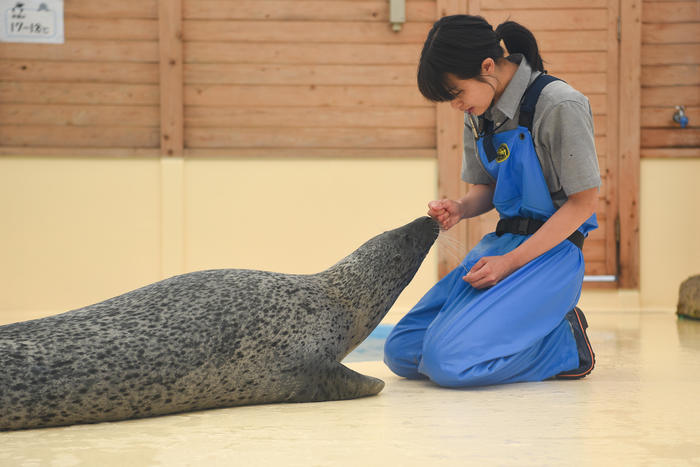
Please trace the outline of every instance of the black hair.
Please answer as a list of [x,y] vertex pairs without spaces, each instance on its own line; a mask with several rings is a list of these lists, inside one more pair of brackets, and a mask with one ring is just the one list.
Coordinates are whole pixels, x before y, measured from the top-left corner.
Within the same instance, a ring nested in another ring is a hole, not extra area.
[[456,97],[455,91],[447,81],[446,73],[450,73],[461,79],[475,78],[484,81],[481,75],[481,64],[488,57],[497,62],[505,56],[499,40],[503,40],[509,53],[521,53],[534,70],[544,71],[543,64],[535,37],[527,28],[513,21],[507,21],[498,26],[495,30],[482,16],[460,15],[444,16],[435,23],[429,32],[420,57],[417,76],[419,90],[424,97],[435,102],[450,101]]

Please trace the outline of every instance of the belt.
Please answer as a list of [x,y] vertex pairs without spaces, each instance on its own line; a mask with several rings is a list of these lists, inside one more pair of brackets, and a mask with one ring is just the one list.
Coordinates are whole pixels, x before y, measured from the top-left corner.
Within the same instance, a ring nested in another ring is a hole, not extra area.
[[[529,218],[517,217],[512,218],[502,219],[497,223],[496,235],[500,236],[505,233],[509,233],[521,235],[530,235],[535,233],[544,223],[543,221]],[[566,239],[570,241],[580,249],[582,249],[585,237],[580,231],[577,230]]]

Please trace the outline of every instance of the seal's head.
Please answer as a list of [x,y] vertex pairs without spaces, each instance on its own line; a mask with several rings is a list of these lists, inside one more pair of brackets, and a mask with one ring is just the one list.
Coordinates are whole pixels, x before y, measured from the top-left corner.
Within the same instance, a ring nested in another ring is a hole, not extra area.
[[438,235],[439,229],[438,223],[428,217],[422,217],[404,226],[381,234],[369,240],[350,255],[323,273],[329,292],[336,296],[344,306],[342,311],[350,321],[351,331],[348,341],[341,351],[343,357],[363,341],[379,323],[414,276]]

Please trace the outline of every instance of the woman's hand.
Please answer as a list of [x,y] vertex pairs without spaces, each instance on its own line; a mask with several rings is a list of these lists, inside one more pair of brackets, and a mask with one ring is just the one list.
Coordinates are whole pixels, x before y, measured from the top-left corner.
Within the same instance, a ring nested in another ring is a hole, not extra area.
[[471,269],[463,279],[475,288],[481,289],[493,286],[512,273],[517,267],[509,256],[492,256],[482,257]]
[[448,230],[456,224],[463,218],[462,205],[461,203],[453,200],[445,199],[432,201],[428,205],[429,208],[428,215],[436,220],[440,225],[443,230]]

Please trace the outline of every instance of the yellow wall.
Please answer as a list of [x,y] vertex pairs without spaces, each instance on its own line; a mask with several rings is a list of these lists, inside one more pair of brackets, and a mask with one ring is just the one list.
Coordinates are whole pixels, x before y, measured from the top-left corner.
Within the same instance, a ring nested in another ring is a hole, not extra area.
[[[311,273],[325,269],[375,234],[400,225],[424,214],[426,202],[436,195],[436,163],[431,160],[324,160],[240,160],[212,159],[204,160],[20,158],[2,157],[0,165],[0,324],[39,317],[90,304],[178,273],[207,268],[252,268],[294,273]],[[638,291],[585,291],[581,303],[584,308],[600,310],[673,310],[680,282],[687,276],[700,273],[700,160],[644,160],[641,169],[641,285]],[[394,322],[431,286],[438,276],[433,252],[386,319]]]
[[[329,267],[375,234],[400,226],[426,213],[426,203],[436,195],[436,166],[433,160],[215,160],[16,158],[0,158],[0,276],[0,323],[30,319],[87,305],[178,273],[207,268],[251,268],[293,273],[314,273]],[[435,280],[438,265],[432,253],[397,303],[397,309],[407,310]]]

